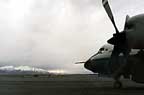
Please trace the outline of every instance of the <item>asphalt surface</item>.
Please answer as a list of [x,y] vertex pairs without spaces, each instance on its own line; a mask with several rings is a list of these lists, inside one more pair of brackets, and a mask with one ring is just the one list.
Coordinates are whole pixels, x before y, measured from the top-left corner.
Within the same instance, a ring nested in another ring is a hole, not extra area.
[[25,75],[26,76],[20,75],[10,75],[12,76],[6,75],[1,75],[0,78],[0,95],[144,95],[144,84],[138,84],[128,80],[122,80],[124,86],[120,89],[114,89],[112,85],[113,84],[113,80],[109,78],[99,78],[95,75],[54,75],[50,76],[44,75],[37,76]]

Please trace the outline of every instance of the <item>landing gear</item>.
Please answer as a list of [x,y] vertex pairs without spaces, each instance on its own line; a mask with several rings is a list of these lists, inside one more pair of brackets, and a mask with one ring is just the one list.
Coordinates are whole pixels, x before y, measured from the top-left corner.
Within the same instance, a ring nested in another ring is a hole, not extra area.
[[122,88],[122,82],[121,82],[117,80],[117,81],[114,82],[113,87],[117,89],[120,88]]
[[122,72],[122,69],[120,69],[116,72],[115,72],[114,76],[114,80],[115,80],[113,84],[113,88],[120,89],[118,88],[122,88],[122,82],[120,80],[122,74],[121,70]]

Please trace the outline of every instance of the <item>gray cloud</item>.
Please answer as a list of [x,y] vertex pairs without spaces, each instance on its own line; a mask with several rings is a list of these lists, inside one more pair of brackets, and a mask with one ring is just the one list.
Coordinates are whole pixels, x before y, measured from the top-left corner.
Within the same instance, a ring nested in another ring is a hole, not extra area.
[[[94,0],[85,0],[84,2],[80,1],[67,0],[60,0],[62,1],[57,2],[59,1],[52,2],[53,8],[47,8],[45,12],[42,12],[43,8],[44,7],[40,7],[40,9],[37,9],[33,8],[32,18],[32,23],[34,23],[35,27],[33,28],[33,32],[35,32],[33,37],[36,42],[36,47],[33,48],[33,60],[32,64],[41,66],[43,65],[49,68],[49,69],[54,68],[59,69],[59,68],[67,70],[71,70],[72,72],[77,71],[81,72],[85,69],[82,69],[84,65],[78,66],[77,67],[74,63],[78,61],[84,61],[88,59],[88,57],[95,53],[100,46],[102,44],[106,41],[104,37],[103,38],[103,34],[109,34],[110,36],[110,33],[106,31],[102,33],[99,36],[97,33],[102,31],[103,25],[99,25],[103,19],[105,20],[105,15],[103,15],[104,11],[102,11],[102,9],[98,3],[94,4]],[[107,20],[105,23],[105,21],[103,23],[107,24]],[[103,39],[99,41],[98,39]]]

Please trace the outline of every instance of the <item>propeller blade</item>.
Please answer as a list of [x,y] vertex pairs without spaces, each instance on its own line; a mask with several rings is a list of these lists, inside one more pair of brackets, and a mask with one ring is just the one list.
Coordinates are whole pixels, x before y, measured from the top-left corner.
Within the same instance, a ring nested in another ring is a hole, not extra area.
[[[129,15],[127,15],[125,20],[124,30],[126,30],[127,27],[127,23],[129,18],[130,18]],[[125,32],[125,31],[124,32]]]
[[[129,48],[125,48],[117,46],[114,46],[114,48],[112,52],[110,61],[111,65],[111,70],[114,75],[114,77],[115,79],[120,77],[121,73],[121,71],[122,73],[127,63],[128,55],[129,57],[130,49]],[[122,52],[123,56],[123,59],[121,59],[119,58],[121,57],[119,57]],[[119,59],[120,59],[121,60],[120,62]]]
[[102,0],[102,3],[105,9],[105,10],[107,13],[115,29],[117,34],[119,33],[119,31],[117,27],[116,26],[112,12],[108,2],[108,0]]
[[119,51],[117,48],[119,47],[115,46],[114,47],[114,48],[112,52],[110,61],[111,65],[111,70],[113,74],[118,68],[119,64],[118,60],[120,52]]
[[74,64],[83,64],[87,62],[85,62],[77,62]]

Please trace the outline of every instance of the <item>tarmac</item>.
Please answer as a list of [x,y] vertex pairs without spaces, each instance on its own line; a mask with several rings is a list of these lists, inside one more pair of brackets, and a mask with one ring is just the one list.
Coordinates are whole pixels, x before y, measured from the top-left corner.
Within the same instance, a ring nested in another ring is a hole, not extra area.
[[119,89],[117,89],[113,88],[113,79],[109,78],[103,78],[93,74],[89,75],[88,74],[84,75],[78,74],[76,75],[0,75],[0,95],[144,95],[144,84],[140,84],[133,82],[129,80],[122,80],[123,84],[123,88]]

